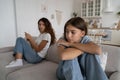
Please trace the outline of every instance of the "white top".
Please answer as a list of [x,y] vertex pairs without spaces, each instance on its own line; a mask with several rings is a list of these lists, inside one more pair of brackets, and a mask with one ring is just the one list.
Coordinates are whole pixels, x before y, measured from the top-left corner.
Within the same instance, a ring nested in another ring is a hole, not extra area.
[[38,46],[40,44],[42,40],[44,40],[48,41],[45,47],[39,52],[38,53],[39,56],[43,58],[46,56],[48,48],[49,48],[51,40],[51,37],[49,33],[43,33],[39,35],[35,41]]

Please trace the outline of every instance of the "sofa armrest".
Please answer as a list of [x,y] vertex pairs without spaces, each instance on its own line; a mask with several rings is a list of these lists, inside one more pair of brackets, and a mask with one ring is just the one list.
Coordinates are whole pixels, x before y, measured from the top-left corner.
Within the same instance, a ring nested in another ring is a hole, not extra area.
[[5,53],[6,52],[13,51],[14,47],[12,46],[8,46],[10,47],[6,47],[0,48],[0,53]]
[[109,80],[120,80],[120,72],[115,72],[112,74],[111,75]]

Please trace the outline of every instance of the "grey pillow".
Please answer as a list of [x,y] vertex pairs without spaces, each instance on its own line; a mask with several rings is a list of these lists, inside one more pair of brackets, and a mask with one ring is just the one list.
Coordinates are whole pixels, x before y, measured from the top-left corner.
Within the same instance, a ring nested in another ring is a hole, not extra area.
[[56,63],[59,63],[60,59],[59,60],[58,53],[57,44],[56,43],[52,45],[51,45],[48,50],[47,52],[46,59],[52,61]]

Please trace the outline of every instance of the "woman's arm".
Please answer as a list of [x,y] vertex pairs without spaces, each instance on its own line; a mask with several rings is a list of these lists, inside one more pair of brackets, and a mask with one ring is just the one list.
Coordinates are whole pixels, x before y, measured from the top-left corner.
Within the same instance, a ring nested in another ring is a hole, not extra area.
[[29,40],[30,43],[32,47],[36,52],[40,52],[46,45],[48,41],[44,40],[43,39],[39,45],[36,44],[34,40]]
[[69,47],[70,45],[71,47],[79,49],[83,51],[84,52],[86,52],[92,54],[99,54],[97,55],[101,54],[101,50],[100,46],[99,46],[91,41],[85,44],[79,43],[69,43]]
[[86,52],[92,54],[101,54],[101,50],[100,46],[99,46],[91,41],[85,44],[79,43],[70,43],[66,41],[61,39],[61,40],[58,41],[58,44],[64,45],[69,47],[70,45],[70,47],[78,49],[84,52]]
[[60,45],[58,46],[59,56],[61,60],[70,60],[75,58],[84,53],[81,51],[81,50],[73,48],[65,48],[64,46]]
[[30,34],[26,33],[25,34],[26,39],[30,42],[30,43],[33,49],[37,52],[41,51],[46,45],[48,41],[46,40],[42,40],[40,44],[38,45],[37,45]]

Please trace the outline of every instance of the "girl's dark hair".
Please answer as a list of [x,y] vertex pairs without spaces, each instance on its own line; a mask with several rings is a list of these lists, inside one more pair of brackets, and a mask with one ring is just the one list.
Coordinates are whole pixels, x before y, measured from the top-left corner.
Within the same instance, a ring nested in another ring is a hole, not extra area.
[[49,20],[46,18],[42,18],[38,21],[38,25],[40,21],[44,22],[45,27],[45,31],[43,32],[46,32],[50,34],[51,36],[51,41],[50,45],[54,44],[56,40],[55,34],[51,24]]
[[72,18],[67,21],[64,27],[64,36],[65,40],[67,40],[66,37],[65,33],[66,35],[66,27],[69,25],[71,25],[83,31],[85,31],[85,35],[87,35],[87,26],[85,21],[80,17],[74,17],[76,18]]

